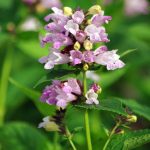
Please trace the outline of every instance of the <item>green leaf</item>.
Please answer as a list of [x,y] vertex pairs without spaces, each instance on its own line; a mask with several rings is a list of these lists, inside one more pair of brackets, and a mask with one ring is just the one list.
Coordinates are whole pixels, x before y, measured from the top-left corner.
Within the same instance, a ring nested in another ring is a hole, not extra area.
[[150,130],[146,129],[144,130],[142,130],[131,132],[126,133],[122,135],[115,135],[111,138],[110,142],[109,142],[107,147],[106,150],[127,150],[136,148],[140,146],[149,142],[150,142]]
[[28,88],[20,84],[11,78],[8,80],[20,90],[28,97],[31,99],[36,106],[37,108],[44,116],[51,115],[54,113],[55,107],[51,105],[49,105],[45,103],[40,102],[39,98],[41,94],[38,92]]
[[125,111],[125,110],[122,105],[121,101],[116,99],[117,100],[111,99],[103,99],[105,100],[101,100],[99,105],[93,105],[83,104],[79,104],[75,105],[75,107],[87,109],[91,109],[100,110],[108,111],[122,115],[126,116],[127,114]]
[[53,80],[59,80],[57,79],[62,80],[66,80],[67,78],[76,77],[77,73],[78,75],[80,71],[79,70],[71,69],[54,69],[50,71],[47,75],[42,77],[35,85],[34,88],[35,88],[40,85],[44,83],[49,83]]
[[127,50],[120,55],[121,58],[137,50],[138,49],[131,49]]
[[12,47],[11,49],[12,44],[10,45],[9,43],[8,49],[3,65],[1,78],[0,87],[0,93],[1,97],[0,104],[0,125],[4,124],[3,123],[4,118],[5,114],[6,97],[7,93],[8,83],[8,81],[11,69],[12,64],[13,52]]
[[19,40],[18,43],[18,47],[26,54],[36,59],[40,59],[39,58],[48,54],[48,51],[43,48],[40,47],[40,42],[37,40],[33,40],[33,39],[31,40]]
[[125,100],[121,99],[122,103],[129,107],[133,112],[147,119],[148,120],[150,120],[150,108],[144,105],[138,103],[137,101],[133,100]]
[[29,125],[24,123],[9,123],[11,124],[7,124],[1,128],[0,129],[0,149],[5,150],[29,150],[33,149],[38,150],[51,150],[52,148],[52,147],[48,139],[41,133],[36,129]]

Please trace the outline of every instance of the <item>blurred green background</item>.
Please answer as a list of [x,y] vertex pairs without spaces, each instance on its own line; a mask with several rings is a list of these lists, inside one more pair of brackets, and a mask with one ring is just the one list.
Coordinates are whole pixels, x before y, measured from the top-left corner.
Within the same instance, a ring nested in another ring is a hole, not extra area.
[[[1,0],[0,3],[0,127],[0,150],[27,150],[31,149],[40,150],[61,150],[70,149],[68,142],[57,133],[48,133],[41,129],[37,129],[37,126],[44,116],[40,111],[38,95],[37,93],[32,93],[29,89],[35,90],[33,88],[35,84],[46,72],[38,61],[40,57],[48,53],[48,47],[41,48],[39,40],[41,35],[45,33],[44,28],[45,23],[43,18],[49,13],[51,12],[50,8],[45,8],[45,6],[41,4],[39,0],[31,4],[18,0]],[[63,6],[68,6],[74,8],[78,6],[84,9],[86,9],[95,4],[100,4],[105,11],[105,14],[112,16],[113,20],[106,27],[111,42],[106,45],[111,49],[118,49],[119,55],[130,49],[135,49],[137,50],[127,55],[122,58],[126,64],[126,68],[110,72],[99,72],[100,79],[100,83],[103,89],[101,97],[105,97],[114,96],[134,100],[135,104],[141,104],[139,110],[144,112],[145,110],[150,111],[150,13],[144,14],[127,15],[125,11],[125,1],[121,0],[107,1],[107,3],[101,0],[62,0],[61,2]],[[94,150],[100,150],[102,147],[107,136],[107,131],[111,129],[114,124],[114,116],[110,113],[101,111],[101,112],[90,111],[90,116],[91,132],[93,147]],[[70,129],[80,126],[83,126],[84,119],[82,113],[78,110],[74,108],[67,111],[66,121]],[[82,130],[74,135],[74,142],[79,150],[86,150],[86,141],[85,139],[84,130]],[[138,122],[132,125],[132,130],[148,128],[150,127],[149,117],[142,116],[144,117],[138,116]],[[140,150],[149,150],[149,144],[135,149]]]

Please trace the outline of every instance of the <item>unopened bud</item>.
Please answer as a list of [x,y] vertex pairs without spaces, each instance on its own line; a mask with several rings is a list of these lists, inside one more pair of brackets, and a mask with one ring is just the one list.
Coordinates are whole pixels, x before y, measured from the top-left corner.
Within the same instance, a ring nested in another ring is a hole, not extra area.
[[101,12],[101,8],[100,5],[95,5],[91,7],[90,7],[88,11],[88,14],[99,14]]
[[130,122],[134,123],[137,122],[137,116],[133,115],[128,115],[127,117],[127,121]]
[[38,13],[42,13],[46,10],[45,6],[44,8],[42,4],[37,4],[35,8]]
[[88,26],[89,25],[92,23],[91,19],[88,19],[87,22]]
[[72,13],[72,9],[69,7],[64,7],[64,15],[69,16],[70,16],[74,13]]
[[93,47],[92,41],[91,43],[89,40],[85,40],[83,44],[85,49],[87,50],[91,50]]
[[81,47],[79,42],[76,42],[74,45],[74,49],[77,50],[81,49],[79,48]]
[[83,67],[84,71],[87,71],[89,68],[88,64],[84,64]]
[[124,134],[126,132],[122,129],[116,129],[115,132],[117,134]]

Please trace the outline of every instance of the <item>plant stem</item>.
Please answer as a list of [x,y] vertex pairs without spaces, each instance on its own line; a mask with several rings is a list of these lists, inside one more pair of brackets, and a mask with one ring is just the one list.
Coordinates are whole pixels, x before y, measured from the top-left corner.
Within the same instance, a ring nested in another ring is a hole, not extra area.
[[66,128],[66,129],[68,140],[73,150],[77,150],[72,140],[72,136],[68,128]]
[[[88,150],[92,150],[91,138],[90,133],[89,119],[88,111],[86,108],[85,115],[85,123],[86,137],[87,142]],[[84,95],[84,97],[87,91],[86,77],[86,71],[83,71],[83,81]]]
[[106,150],[107,147],[113,134],[114,134],[116,129],[120,126],[120,120],[119,123],[118,121],[112,130],[103,148],[103,150]]

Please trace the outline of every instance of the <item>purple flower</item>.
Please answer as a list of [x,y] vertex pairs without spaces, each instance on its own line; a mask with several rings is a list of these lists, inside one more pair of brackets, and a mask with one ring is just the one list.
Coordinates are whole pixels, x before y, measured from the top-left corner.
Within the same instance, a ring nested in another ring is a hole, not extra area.
[[67,36],[61,33],[57,33],[53,34],[55,33],[51,33],[49,34],[48,34],[44,37],[41,39],[41,46],[43,46],[47,43],[54,43],[58,42],[62,45],[60,46],[67,46],[72,44],[72,40]]
[[56,99],[57,94],[55,90],[56,88],[60,87],[61,84],[60,81],[53,81],[52,85],[48,86],[46,86],[46,88],[44,90],[40,99],[41,99],[41,101],[45,102],[51,105],[54,104],[56,104],[57,100]]
[[84,15],[83,11],[76,11],[72,16],[72,18],[75,23],[80,24],[82,23],[84,19]]
[[75,36],[76,40],[80,42],[81,43],[83,43],[85,41],[86,37],[86,33],[84,31],[80,30],[78,31],[77,31]]
[[95,56],[107,51],[109,49],[105,46],[101,46],[97,48],[94,52],[94,54]]
[[84,51],[83,54],[83,60],[88,63],[90,63],[94,62],[94,55],[93,51],[87,50],[88,51]]
[[73,65],[81,64],[82,62],[83,57],[82,52],[81,52],[77,50],[71,50],[70,53],[71,56],[70,57],[71,61]]
[[101,89],[99,85],[95,83],[93,85],[92,83],[91,89],[93,89],[96,94],[100,89]]
[[65,31],[64,26],[61,24],[57,24],[53,22],[48,24],[45,26],[45,28],[46,30],[53,33],[60,32],[61,32]]
[[47,69],[51,69],[55,66],[53,65],[64,64],[65,64],[69,62],[69,58],[67,54],[63,54],[59,52],[61,51],[54,49],[50,49],[52,50],[50,54],[47,56],[45,56],[39,59],[40,64],[41,63],[45,63],[45,64],[44,68]]
[[97,64],[101,64],[102,65],[107,66],[107,70],[113,70],[115,69],[124,67],[125,64],[120,60],[119,61],[120,56],[116,54],[117,50],[113,50],[111,51],[107,51],[100,54],[96,56],[95,57],[95,61]]
[[49,86],[46,86],[45,90],[44,88],[41,98],[41,101],[45,102],[51,105],[55,105],[64,109],[68,104],[68,103],[73,101],[77,99],[77,95],[81,95],[82,92],[81,91],[80,85],[78,83],[76,79],[70,78],[72,79],[68,79],[68,81],[64,82],[60,82],[59,80],[55,80],[51,83],[53,84]]
[[85,96],[86,98],[86,104],[94,104],[98,105],[99,103],[98,99],[96,98],[98,98],[98,94],[93,91],[95,90],[91,89],[88,91],[87,92]]
[[97,14],[92,17],[92,24],[96,25],[98,27],[105,23],[108,23],[111,19],[112,21],[112,17],[110,16],[104,16],[104,11],[103,11],[99,14]]

